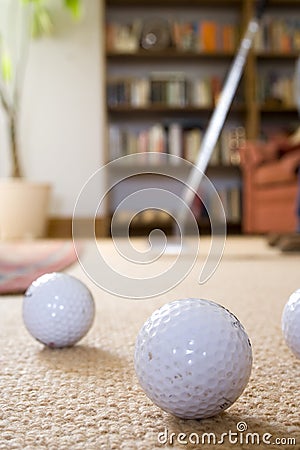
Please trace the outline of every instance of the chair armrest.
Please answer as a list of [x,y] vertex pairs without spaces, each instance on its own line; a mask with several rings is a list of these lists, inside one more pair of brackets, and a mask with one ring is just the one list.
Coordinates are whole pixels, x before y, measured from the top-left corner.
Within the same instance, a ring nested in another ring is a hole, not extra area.
[[298,150],[294,150],[284,155],[282,158],[281,164],[284,171],[292,175],[295,175],[299,169],[300,165],[300,147],[296,149]]
[[270,142],[266,143],[262,142],[258,142],[246,141],[244,145],[239,149],[241,161],[241,165],[243,169],[250,170],[255,168],[268,161],[272,161],[277,159],[279,154],[279,147],[277,142]]

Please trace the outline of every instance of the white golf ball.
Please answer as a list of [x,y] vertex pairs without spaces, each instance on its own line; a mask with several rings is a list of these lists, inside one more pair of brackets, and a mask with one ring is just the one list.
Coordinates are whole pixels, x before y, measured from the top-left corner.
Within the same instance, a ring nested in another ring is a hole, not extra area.
[[191,298],[172,302],[155,311],[142,327],[137,338],[135,352],[135,368],[138,379],[147,396],[157,405],[164,410],[178,417],[188,419],[195,419],[211,417],[228,408],[241,394],[246,386],[250,376],[252,364],[252,353],[250,341],[243,327],[233,314],[221,306],[211,301]]
[[42,276],[35,280],[25,292],[23,303],[23,319],[26,327],[32,336],[42,343],[50,347],[62,347],[71,346],[80,340],[89,330],[93,322],[95,309],[93,297],[87,287],[79,280],[69,275],[61,273],[50,273]]
[[282,329],[285,340],[287,345],[294,354],[300,359],[300,289],[298,289],[290,297],[284,308],[282,316]]

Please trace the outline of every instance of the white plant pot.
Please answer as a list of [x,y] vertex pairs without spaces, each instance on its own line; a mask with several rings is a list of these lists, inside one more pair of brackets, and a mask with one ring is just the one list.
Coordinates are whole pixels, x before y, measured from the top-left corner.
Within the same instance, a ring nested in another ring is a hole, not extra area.
[[5,180],[0,180],[0,240],[35,238],[44,237],[47,229],[48,209],[51,189],[50,184],[33,182],[21,179],[9,179]]

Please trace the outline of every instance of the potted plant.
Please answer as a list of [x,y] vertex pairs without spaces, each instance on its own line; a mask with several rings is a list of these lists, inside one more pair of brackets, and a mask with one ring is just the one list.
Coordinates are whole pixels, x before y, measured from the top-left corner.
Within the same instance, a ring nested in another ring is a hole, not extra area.
[[[8,177],[0,180],[0,239],[21,238],[31,238],[42,237],[46,230],[50,192],[50,184],[33,182],[26,179],[23,174],[20,150],[21,140],[19,134],[20,104],[24,77],[28,56],[29,46],[31,38],[38,38],[51,33],[54,25],[50,13],[45,4],[45,0],[6,0],[0,4],[0,107],[4,115],[4,123],[7,128],[8,147],[11,171]],[[62,0],[62,8],[67,8],[75,20],[79,19],[81,15],[81,0]]]

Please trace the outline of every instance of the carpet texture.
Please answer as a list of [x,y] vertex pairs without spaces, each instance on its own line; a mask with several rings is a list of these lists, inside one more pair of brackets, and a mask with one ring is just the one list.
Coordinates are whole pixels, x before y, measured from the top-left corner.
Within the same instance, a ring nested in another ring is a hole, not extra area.
[[[204,285],[197,284],[198,272],[197,264],[187,278],[174,289],[158,298],[140,301],[124,300],[104,292],[91,283],[77,263],[67,270],[86,283],[95,296],[97,312],[95,322],[89,334],[74,348],[52,350],[45,348],[29,336],[22,323],[21,312],[22,297],[3,296],[0,300],[0,449],[45,450],[91,450],[108,449],[141,450],[198,448],[211,449],[264,449],[275,448],[300,449],[300,363],[286,347],[281,333],[280,320],[283,307],[290,294],[300,286],[299,271],[300,255],[283,255],[275,248],[269,248],[263,239],[230,238],[227,242],[224,256],[214,276]],[[218,416],[200,421],[184,421],[171,416],[152,404],[143,393],[134,374],[133,357],[135,339],[140,327],[153,310],[168,301],[186,297],[202,297],[219,302],[236,314],[244,325],[252,341],[254,357],[253,369],[250,381],[244,393],[233,406]],[[213,433],[217,442],[207,444],[207,436],[204,445],[183,444],[191,438],[194,443],[197,435],[202,439],[202,433]],[[220,443],[222,433],[236,433],[241,421],[248,430],[229,437],[223,436],[224,443]],[[101,244],[103,252],[110,255],[111,243],[104,240]],[[255,433],[254,444],[245,442],[246,433]],[[94,256],[87,247],[84,257],[87,261]],[[296,443],[288,443],[287,439],[295,439]]]
[[65,268],[77,260],[72,241],[56,240],[37,240],[33,241],[24,241],[0,242],[0,294],[17,293],[21,293],[25,291],[32,281],[42,274],[49,272],[59,271]]

